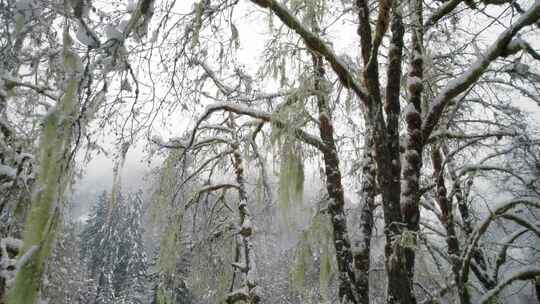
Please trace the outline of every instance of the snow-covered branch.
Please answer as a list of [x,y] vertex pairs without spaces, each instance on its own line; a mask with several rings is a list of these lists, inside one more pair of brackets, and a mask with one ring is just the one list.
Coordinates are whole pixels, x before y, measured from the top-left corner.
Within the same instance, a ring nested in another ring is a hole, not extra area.
[[[2,75],[1,79],[6,87],[22,87],[30,89],[42,95],[47,97],[55,102],[58,101],[59,97],[54,95],[55,94],[48,92],[52,90],[46,87],[40,86],[35,85],[7,75]],[[37,100],[37,103],[44,106],[48,109],[54,106],[54,104],[41,100]]]
[[454,10],[463,0],[452,0],[445,2],[429,17],[428,18],[424,25],[425,28],[428,28],[434,25],[441,19],[448,14]]
[[330,64],[332,68],[339,78],[342,85],[354,91],[357,96],[366,104],[370,101],[368,95],[364,90],[364,89],[356,79],[351,71],[347,68],[346,64],[342,62],[330,47],[315,33],[314,33],[307,28],[285,7],[276,0],[250,0],[261,7],[271,9],[276,16],[288,27],[293,30],[302,37],[307,47],[313,51],[322,55]]
[[208,185],[197,190],[191,199],[186,203],[185,208],[186,209],[190,208],[193,204],[197,202],[201,195],[207,193],[220,190],[224,190],[233,188],[238,190],[241,188],[236,184],[224,183],[222,184]]
[[464,92],[468,89],[480,78],[491,62],[495,60],[499,57],[504,56],[513,37],[524,27],[532,24],[540,18],[540,1],[536,0],[532,7],[498,37],[496,41],[488,48],[486,52],[479,57],[464,74],[447,84],[434,99],[422,125],[422,132],[424,140],[428,138],[436,127],[445,108],[450,101],[455,97]]
[[[210,117],[212,113],[219,111],[226,111],[241,115],[244,115],[259,119],[264,123],[271,122],[279,128],[285,128],[287,124],[276,117],[267,112],[255,110],[253,108],[242,105],[229,103],[217,103],[207,107],[206,111],[204,112],[196,123],[192,133],[191,138],[187,146],[189,148],[193,147],[197,131],[202,123],[204,121]],[[320,150],[326,149],[326,145],[322,141],[310,134],[298,128],[294,128],[293,132],[297,138],[308,144],[313,146]]]
[[495,297],[507,286],[516,281],[530,280],[535,278],[540,275],[540,268],[533,266],[526,266],[515,272],[507,278],[501,282],[494,288],[482,296],[482,298],[476,303],[481,304],[485,304],[489,303]]
[[463,252],[462,257],[461,278],[463,282],[467,281],[469,269],[473,255],[480,239],[487,230],[492,221],[512,209],[520,205],[530,206],[531,207],[540,209],[540,199],[536,197],[523,197],[501,202],[495,207],[490,215],[483,220],[472,233],[470,241],[465,251]]
[[456,139],[460,140],[475,139],[484,139],[488,138],[495,137],[499,139],[503,137],[509,137],[521,135],[516,132],[507,131],[489,132],[474,134],[468,134],[455,132],[445,131],[434,131],[426,142],[427,143],[432,143],[439,140],[444,139]]

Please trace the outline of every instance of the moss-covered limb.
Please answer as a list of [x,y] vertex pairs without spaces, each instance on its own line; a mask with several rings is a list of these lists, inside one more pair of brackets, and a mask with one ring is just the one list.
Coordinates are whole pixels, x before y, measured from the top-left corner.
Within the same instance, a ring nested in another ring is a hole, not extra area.
[[479,299],[477,303],[481,304],[485,304],[492,303],[491,301],[506,287],[510,285],[516,281],[520,281],[533,280],[538,281],[538,277],[540,276],[540,268],[533,266],[525,266],[525,267],[515,272],[509,276],[504,280],[485,294]]
[[119,153],[120,154],[114,165],[113,170],[113,180],[111,192],[111,198],[112,199],[108,200],[109,204],[107,214],[107,223],[109,222],[112,216],[113,211],[116,207],[119,194],[120,196],[121,182],[121,172],[124,166],[126,158],[127,153],[130,147],[130,142],[126,142],[121,145]]
[[29,214],[24,228],[22,253],[27,252],[30,248],[37,246],[38,250],[26,264],[17,273],[14,284],[8,295],[8,304],[14,304],[26,303],[31,304],[36,303],[45,263],[51,251],[52,244],[55,237],[55,229],[60,216],[59,203],[64,193],[68,180],[68,166],[66,157],[71,147],[73,118],[77,109],[77,102],[80,79],[80,61],[77,55],[70,50],[71,40],[66,30],[64,37],[64,65],[68,79],[64,93],[59,103],[46,117],[43,124],[40,146],[39,169],[33,195]]
[[264,187],[264,192],[265,192],[268,204],[269,206],[273,201],[273,197],[272,190],[269,183],[269,179],[266,166],[266,159],[259,151],[256,141],[256,137],[263,125],[262,123],[258,125],[256,130],[252,134],[250,140],[250,144],[259,164],[261,174],[260,175],[260,179],[262,179],[262,184]]

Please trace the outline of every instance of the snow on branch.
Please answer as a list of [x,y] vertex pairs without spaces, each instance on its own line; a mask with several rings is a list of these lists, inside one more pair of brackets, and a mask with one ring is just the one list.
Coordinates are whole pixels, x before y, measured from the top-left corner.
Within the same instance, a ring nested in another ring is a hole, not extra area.
[[353,74],[328,45],[317,35],[304,26],[288,9],[275,0],[250,0],[254,3],[264,8],[270,8],[277,17],[288,27],[293,30],[302,37],[306,45],[309,49],[322,55],[330,64],[332,68],[339,78],[342,85],[354,91],[357,96],[366,104],[369,102],[368,94],[364,90],[355,78]]
[[[177,138],[173,138],[168,141],[164,141],[163,139],[158,136],[154,136],[151,140],[152,142],[161,148],[172,149],[179,149],[183,150],[187,149],[189,143],[181,140]],[[217,143],[231,144],[231,140],[222,137],[212,136],[213,137],[208,137],[200,140],[193,144],[190,149],[194,150],[199,149],[203,147]]]
[[490,301],[500,293],[505,287],[509,285],[515,281],[521,281],[535,279],[540,273],[540,268],[528,265],[524,267],[517,271],[501,282],[495,287],[482,296],[478,302],[478,304],[484,304],[491,303]]
[[529,229],[527,228],[523,228],[519,230],[518,230],[511,234],[505,237],[501,242],[503,245],[499,252],[498,251],[497,257],[495,263],[495,267],[493,268],[492,279],[495,283],[497,281],[499,270],[502,265],[506,262],[507,258],[507,251],[511,244],[518,238],[522,235],[529,231]]
[[222,183],[224,184],[209,185],[198,189],[191,199],[186,203],[185,208],[186,209],[190,208],[194,203],[196,203],[202,194],[219,190],[224,190],[233,188],[239,190],[240,188],[238,184]]
[[525,51],[535,59],[540,61],[540,54],[537,52],[535,50],[528,42],[520,38],[516,38],[511,41],[508,45],[505,51],[502,56],[506,57],[515,54],[520,51]]
[[438,140],[443,139],[456,139],[460,140],[469,139],[483,139],[492,137],[496,137],[498,139],[504,137],[510,137],[522,135],[517,132],[508,131],[510,132],[505,131],[491,132],[475,134],[467,134],[462,132],[440,131],[436,131],[431,134],[431,136],[427,139],[426,143],[432,143]]
[[468,89],[480,78],[491,62],[501,56],[505,56],[509,45],[513,37],[524,27],[535,23],[540,17],[540,0],[536,0],[532,7],[498,37],[496,41],[488,48],[486,52],[479,57],[463,75],[448,83],[446,87],[442,89],[432,102],[430,110],[427,114],[422,126],[422,134],[424,139],[428,138],[436,126],[447,104],[455,97],[464,92]]
[[[53,91],[49,88],[35,85],[7,75],[2,75],[0,78],[4,83],[4,87],[5,86],[9,88],[14,87],[22,87],[30,89],[36,92],[45,96],[54,101],[58,101],[59,97],[54,95],[47,91]],[[39,104],[44,106],[48,109],[55,105],[42,100],[36,100]]]
[[[249,103],[261,100],[267,100],[282,97],[293,95],[298,93],[301,90],[298,88],[288,90],[269,93],[265,92],[260,92],[256,94],[242,94],[232,87],[227,85],[217,77],[215,72],[204,62],[195,58],[190,59],[191,64],[199,65],[204,71],[208,77],[212,80],[214,84],[219,90],[229,101],[232,100]],[[309,90],[302,89],[302,93],[306,95],[314,95],[320,93],[313,90]],[[212,98],[217,99],[215,97],[207,96]],[[233,96],[234,92],[236,94]],[[201,93],[205,95],[205,93]]]
[[[520,205],[530,206],[531,207],[540,209],[540,199],[537,197],[523,197],[501,202],[495,206],[491,214],[482,221],[473,232],[471,235],[471,239],[466,250],[463,252],[463,261],[461,271],[461,277],[464,283],[467,281],[469,268],[471,265],[471,259],[474,253],[480,239],[487,229],[493,220],[501,216],[510,210]],[[540,3],[540,0],[536,1]]]
[[464,166],[461,170],[458,175],[460,177],[465,175],[471,172],[475,173],[479,171],[496,171],[500,172],[505,173],[515,178],[525,185],[529,184],[524,178],[519,175],[513,170],[511,169],[498,166],[486,165],[470,165],[468,166]]
[[[207,107],[206,111],[200,117],[195,126],[191,135],[191,138],[186,148],[190,150],[194,145],[196,134],[202,123],[204,121],[210,117],[212,113],[219,111],[226,111],[241,115],[249,116],[260,120],[265,123],[270,122],[274,123],[274,125],[280,128],[285,128],[287,124],[280,120],[269,113],[262,111],[255,110],[247,106],[229,103],[217,103]],[[297,138],[303,141],[307,144],[311,145],[322,151],[326,149],[326,145],[321,140],[306,132],[298,128],[294,128],[294,133]]]
[[427,21],[424,25],[425,28],[428,28],[434,25],[441,19],[448,14],[454,10],[463,0],[451,0],[446,2],[441,6],[429,17]]

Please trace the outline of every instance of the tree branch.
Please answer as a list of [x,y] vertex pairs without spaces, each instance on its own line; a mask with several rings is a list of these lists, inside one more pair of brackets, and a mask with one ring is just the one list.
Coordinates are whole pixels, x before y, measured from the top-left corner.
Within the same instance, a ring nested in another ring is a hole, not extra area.
[[422,133],[424,140],[428,138],[438,123],[446,106],[452,99],[465,91],[475,83],[480,78],[491,62],[504,55],[511,40],[523,27],[530,25],[540,19],[540,1],[537,0],[527,12],[520,17],[517,21],[501,34],[495,42],[488,49],[483,55],[479,57],[463,75],[448,83],[446,87],[439,93],[431,103],[431,107],[422,126]]

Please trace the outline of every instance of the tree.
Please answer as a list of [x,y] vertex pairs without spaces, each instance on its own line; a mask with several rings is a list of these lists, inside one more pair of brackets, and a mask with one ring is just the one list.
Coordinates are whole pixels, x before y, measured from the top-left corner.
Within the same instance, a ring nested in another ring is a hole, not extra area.
[[[7,26],[2,36],[3,69],[7,71],[0,84],[1,143],[0,184],[11,192],[0,203],[1,211],[9,220],[0,232],[11,237],[23,225],[23,247],[15,248],[22,264],[9,300],[35,303],[45,262],[49,254],[67,183],[73,179],[73,159],[83,138],[91,145],[92,121],[101,113],[98,128],[115,130],[123,157],[136,138],[147,134],[155,151],[167,150],[155,199],[160,234],[159,279],[154,298],[171,300],[189,285],[196,300],[258,303],[264,298],[258,282],[271,282],[257,268],[256,255],[270,247],[265,240],[281,241],[279,224],[271,225],[268,215],[297,226],[281,253],[298,281],[313,283],[315,273],[337,268],[335,280],[322,279],[335,289],[331,300],[346,303],[409,303],[448,301],[462,304],[488,302],[521,283],[531,286],[538,269],[520,270],[518,263],[538,265],[538,258],[525,243],[526,238],[538,238],[537,135],[526,121],[528,115],[516,106],[515,99],[538,102],[538,53],[534,42],[538,35],[540,3],[520,1],[467,0],[431,1],[296,1],[258,0],[194,1],[193,6],[173,1],[155,5],[151,0],[140,0],[115,17],[115,9],[95,7],[86,2],[67,4],[62,15],[54,5],[42,4],[50,14],[34,23],[35,4],[19,1],[13,7],[9,0],[0,16]],[[121,160],[115,170],[115,180],[104,226],[104,239],[118,247],[99,267],[100,297],[109,302],[143,292],[126,290],[121,282],[145,259],[140,250],[132,257],[128,248],[143,246],[129,216],[118,210],[117,192]],[[331,250],[306,236],[320,214],[327,214],[332,235]],[[65,62],[60,68],[48,62],[44,71],[39,68],[46,49],[39,41],[46,38],[54,53],[51,60]],[[24,111],[6,104],[35,98],[41,101]],[[374,284],[386,285],[384,299],[370,287],[373,277],[382,278]],[[41,131],[24,133],[18,129],[42,121]],[[191,271],[179,271],[183,255],[194,255],[189,260]],[[52,24],[62,24],[62,43],[55,38]],[[29,122],[22,119],[46,109],[48,114]],[[312,184],[308,198],[302,194],[306,175]],[[169,131],[173,138],[167,142],[154,134]],[[290,202],[299,203],[293,217]],[[216,271],[214,276],[200,274],[209,269]],[[358,208],[350,208],[351,199],[359,202]],[[20,292],[27,285],[33,286],[28,294]],[[258,51],[260,59],[246,59]],[[279,204],[275,205],[274,194],[279,194]],[[26,187],[34,188],[31,198]]]
[[99,198],[81,234],[81,238],[85,245],[82,249],[81,255],[91,276],[97,284],[96,299],[101,303],[143,303],[147,297],[147,262],[145,250],[142,241],[144,231],[142,226],[143,204],[140,194],[129,196],[127,200],[120,193],[117,199],[117,204],[109,215],[108,209],[110,197],[104,192]]

